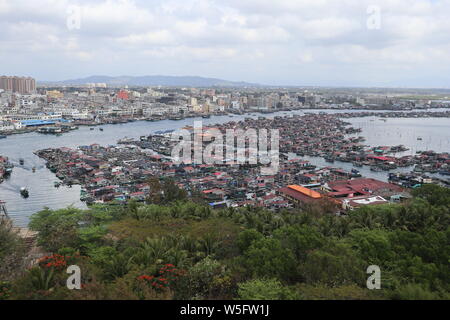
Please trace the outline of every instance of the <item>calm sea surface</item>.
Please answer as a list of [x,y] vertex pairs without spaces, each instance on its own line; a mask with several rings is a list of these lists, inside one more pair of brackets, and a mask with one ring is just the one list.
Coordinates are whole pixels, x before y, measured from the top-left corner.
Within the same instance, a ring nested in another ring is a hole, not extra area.
[[[89,127],[82,127],[78,130],[67,133],[59,137],[34,133],[10,136],[6,139],[0,140],[0,155],[9,157],[15,166],[13,173],[10,178],[0,185],[0,200],[6,201],[8,210],[16,225],[21,226],[26,226],[29,220],[29,216],[45,207],[57,209],[66,207],[70,205],[80,208],[85,208],[85,204],[79,200],[80,194],[80,186],[54,188],[54,182],[59,180],[45,167],[45,163],[32,153],[38,150],[47,148],[64,147],[74,147],[96,143],[103,145],[109,145],[116,144],[117,140],[125,137],[136,138],[162,130],[176,129],[189,125],[193,125],[194,121],[202,121],[206,125],[238,120],[248,117],[256,118],[262,116],[272,117],[291,113],[302,114],[301,110],[267,115],[258,114],[239,116],[216,116],[209,119],[194,118],[178,121],[167,120],[156,122],[138,122],[116,125],[103,125],[104,131],[100,132],[97,126],[93,132]],[[372,146],[393,145],[403,144],[412,150],[403,154],[413,154],[417,151],[424,150],[432,150],[440,152],[450,152],[450,118],[389,118],[385,122],[376,117],[343,119],[364,130],[361,135],[367,139],[365,144]],[[387,180],[387,172],[376,173],[372,172],[367,168],[358,168],[364,176]],[[317,166],[330,166],[323,159],[305,157]],[[19,192],[21,187],[28,187],[31,196],[27,199],[23,199]],[[332,166],[350,170],[353,166],[349,163],[335,162]],[[311,111],[307,112],[321,112],[334,113],[349,112],[349,110],[319,110]],[[25,159],[25,164],[21,167],[19,163],[20,158]],[[396,171],[410,171],[412,168],[403,168]],[[35,173],[31,172],[33,167],[37,169]],[[416,139],[420,137],[421,141]]]

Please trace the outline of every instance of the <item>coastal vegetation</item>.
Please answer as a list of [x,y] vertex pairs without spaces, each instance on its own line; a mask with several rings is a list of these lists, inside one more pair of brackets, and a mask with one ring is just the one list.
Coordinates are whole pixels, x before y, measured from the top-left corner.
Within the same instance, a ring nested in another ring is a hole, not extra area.
[[[413,199],[403,203],[360,208],[344,216],[329,215],[319,210],[287,210],[276,213],[260,208],[248,208],[213,210],[203,203],[191,201],[171,183],[160,188],[171,190],[170,194],[159,192],[150,194],[147,203],[130,202],[126,205],[96,205],[85,211],[72,208],[57,210],[44,209],[31,217],[30,228],[38,233],[38,244],[47,254],[30,268],[7,268],[25,257],[20,240],[6,225],[0,225],[0,299],[246,299],[338,299],[450,299],[450,189],[429,185],[415,190]],[[82,290],[67,290],[67,268],[71,264],[81,268]],[[366,284],[369,275],[366,271],[371,264],[381,268],[381,290],[368,290]]]

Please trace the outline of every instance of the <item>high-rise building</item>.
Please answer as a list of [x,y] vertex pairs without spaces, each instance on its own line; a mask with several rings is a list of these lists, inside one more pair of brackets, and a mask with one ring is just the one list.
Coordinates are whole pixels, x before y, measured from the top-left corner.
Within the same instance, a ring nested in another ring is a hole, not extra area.
[[36,92],[36,83],[34,78],[28,77],[19,77],[15,76],[11,77],[7,76],[0,76],[0,88],[6,91],[10,91],[15,93],[26,94],[30,94]]

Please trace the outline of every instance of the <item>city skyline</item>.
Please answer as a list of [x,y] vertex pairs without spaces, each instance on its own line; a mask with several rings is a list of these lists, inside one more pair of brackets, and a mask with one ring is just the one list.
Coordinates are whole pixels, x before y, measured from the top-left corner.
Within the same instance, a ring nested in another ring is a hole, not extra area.
[[2,73],[28,75],[40,81],[57,81],[81,78],[97,74],[138,76],[161,74],[171,76],[198,76],[278,86],[313,86],[449,88],[447,17],[450,10],[450,0],[357,1],[349,0],[337,3],[332,1],[250,1],[240,2],[231,0],[218,2],[205,0],[152,2],[121,0],[109,0],[92,4],[87,1],[45,1],[40,5],[26,1],[9,2],[1,0],[0,5],[0,26],[3,31],[0,36],[0,60],[9,62],[2,67]]

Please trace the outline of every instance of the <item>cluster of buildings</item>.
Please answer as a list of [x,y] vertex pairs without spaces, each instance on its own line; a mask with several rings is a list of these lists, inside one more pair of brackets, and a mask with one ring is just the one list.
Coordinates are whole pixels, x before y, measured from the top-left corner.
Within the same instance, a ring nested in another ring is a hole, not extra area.
[[92,83],[82,87],[43,87],[36,89],[34,78],[0,77],[0,132],[24,131],[28,126],[21,122],[25,120],[45,120],[63,119],[73,121],[81,125],[85,124],[96,125],[94,124],[113,123],[119,120],[148,120],[153,121],[165,119],[179,120],[188,117],[231,114],[242,114],[252,112],[267,113],[303,109],[375,109],[382,108],[394,110],[408,110],[412,108],[446,107],[450,106],[450,102],[440,101],[409,101],[381,95],[342,93],[323,91],[312,91],[297,89],[231,88],[174,88],[162,87],[110,88],[104,83]]
[[247,93],[236,90],[228,92],[223,90],[190,88],[186,89],[174,89],[142,88],[133,90],[127,89],[109,89],[97,84],[93,84],[86,88],[73,88],[69,89],[53,88],[34,90],[27,92],[12,90],[9,86],[0,91],[0,132],[10,132],[27,129],[28,125],[22,121],[28,120],[53,121],[60,119],[69,120],[81,125],[86,124],[93,125],[121,121],[174,119],[178,120],[188,117],[233,114],[242,114],[246,112],[271,112],[296,108],[300,108],[304,106],[295,95],[276,93]]
[[30,77],[4,76],[0,76],[0,90],[8,91],[13,93],[26,94],[33,94],[36,90],[36,80]]
[[187,191],[191,195],[199,195],[214,208],[252,206],[263,207],[275,211],[284,208],[302,208],[312,205],[323,205],[325,201],[331,203],[335,212],[344,212],[365,205],[387,204],[409,197],[402,187],[373,179],[355,178],[353,174],[333,167],[317,168],[304,161],[282,161],[279,172],[272,176],[262,175],[258,167],[245,165],[213,165],[203,164],[197,165],[175,164],[169,159],[129,144],[116,146],[102,147],[98,145],[84,146],[74,149],[63,148],[41,150],[37,154],[48,161],[48,167],[67,185],[82,184],[81,199],[89,203],[125,202],[130,199],[144,201],[150,192],[149,179],[154,176],[174,179],[177,185]]
[[[84,146],[74,149],[63,148],[41,150],[37,154],[48,162],[48,166],[65,185],[82,184],[81,199],[91,203],[101,203],[113,201],[126,201],[130,199],[145,200],[149,191],[148,179],[154,176],[174,179],[178,186],[192,195],[199,195],[215,208],[226,207],[257,206],[275,210],[288,208],[330,204],[335,211],[341,213],[365,205],[375,205],[396,202],[409,197],[403,186],[365,178],[356,169],[350,172],[331,166],[319,168],[298,157],[290,157],[282,151],[278,170],[271,175],[262,174],[261,165],[226,161],[211,164],[177,163],[169,155],[174,143],[168,134],[161,133],[135,140],[123,140],[116,146],[103,147],[98,145]],[[280,129],[280,146],[291,148],[302,146],[308,151],[334,148],[353,150],[357,142],[345,138],[345,133],[354,130],[336,117],[325,115],[307,115],[302,117],[266,119],[231,122],[218,126],[221,131],[239,128],[245,129],[260,126]],[[300,122],[304,128],[300,134],[297,129]]]
[[369,178],[355,178],[353,179],[348,179],[329,181],[323,184],[317,184],[310,188],[299,185],[290,185],[280,189],[279,192],[283,197],[288,199],[298,207],[303,207],[306,205],[323,204],[324,200],[335,204],[341,213],[361,207],[369,205],[376,205],[394,203],[410,198],[410,195],[402,188],[396,185]]

